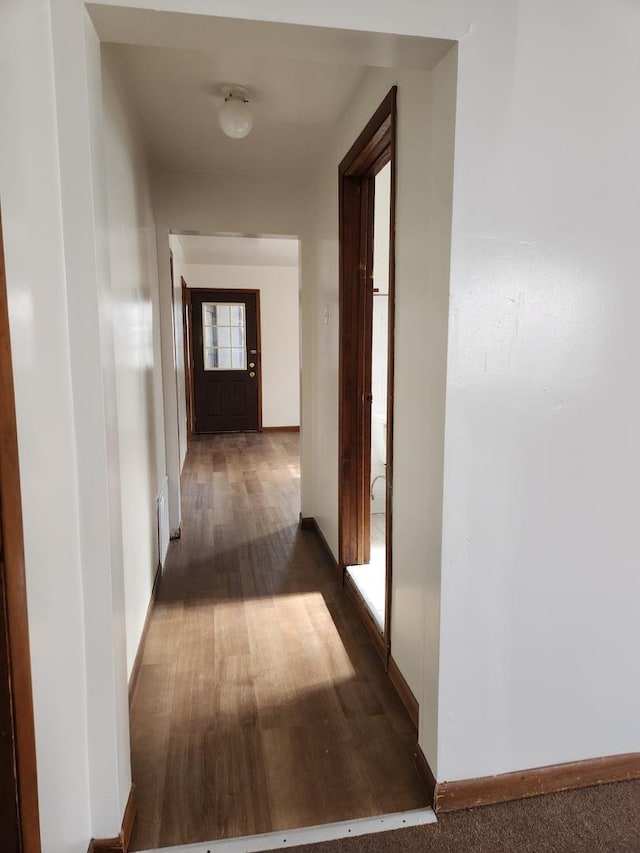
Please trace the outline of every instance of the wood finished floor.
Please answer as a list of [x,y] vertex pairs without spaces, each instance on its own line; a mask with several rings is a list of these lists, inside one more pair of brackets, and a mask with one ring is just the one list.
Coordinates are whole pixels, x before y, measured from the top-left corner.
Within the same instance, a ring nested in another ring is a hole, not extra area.
[[312,532],[299,530],[299,438],[294,432],[197,437],[190,446],[182,480],[183,506],[182,539],[172,543],[144,648],[139,678],[131,709],[132,768],[139,810],[130,850],[136,850],[266,832],[423,807],[429,800],[413,768],[415,733],[384,672],[370,642]]

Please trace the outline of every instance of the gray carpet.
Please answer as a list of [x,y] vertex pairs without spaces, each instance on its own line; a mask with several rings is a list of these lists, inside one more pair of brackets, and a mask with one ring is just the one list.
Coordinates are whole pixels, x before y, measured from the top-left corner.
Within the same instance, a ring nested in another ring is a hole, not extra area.
[[422,853],[640,853],[640,780],[606,785],[447,814],[440,816],[437,824],[355,838],[289,848],[294,853],[413,853],[418,850]]

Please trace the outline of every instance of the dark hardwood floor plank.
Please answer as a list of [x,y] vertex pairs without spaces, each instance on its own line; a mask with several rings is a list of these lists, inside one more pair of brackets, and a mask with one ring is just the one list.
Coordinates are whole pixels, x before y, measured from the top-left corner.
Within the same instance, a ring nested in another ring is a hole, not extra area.
[[167,765],[166,757],[169,747],[169,740],[172,723],[177,663],[162,664],[144,663],[141,668],[131,711],[131,740],[135,747],[136,808],[146,817],[136,823],[136,839],[139,849],[151,848],[160,843],[162,806]]
[[183,516],[182,539],[172,542],[143,651],[139,685],[131,710],[132,769],[140,807],[130,849],[136,850],[266,832],[421,807],[429,800],[413,768],[414,730],[381,667],[373,646],[335,577],[324,550],[312,531],[299,530],[299,436],[294,433],[199,435],[190,444],[182,480]]
[[[207,751],[207,729],[192,732],[175,732],[171,734],[166,757],[167,770],[165,776],[164,793],[160,816],[161,829],[158,843],[160,847],[190,843],[210,837],[215,831],[215,816],[213,806],[215,794],[215,756]],[[136,830],[134,830],[132,849],[140,849]]]

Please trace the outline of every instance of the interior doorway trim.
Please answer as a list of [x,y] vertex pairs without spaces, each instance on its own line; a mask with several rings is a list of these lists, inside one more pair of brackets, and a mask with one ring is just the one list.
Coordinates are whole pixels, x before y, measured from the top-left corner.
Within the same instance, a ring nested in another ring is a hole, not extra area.
[[387,163],[391,163],[391,195],[389,257],[388,371],[387,400],[386,535],[385,625],[383,635],[372,633],[373,638],[387,668],[390,653],[392,557],[393,403],[396,172],[397,166],[396,135],[396,105],[397,87],[393,86],[339,166],[339,307],[340,311],[339,360],[339,564],[340,581],[344,584],[346,566],[368,564],[370,556],[370,496],[372,373],[374,182],[376,175]]
[[7,631],[0,639],[7,653],[8,667],[7,675],[11,722],[9,737],[14,755],[15,779],[6,786],[2,784],[3,799],[2,810],[4,841],[8,843],[4,803],[17,814],[19,834],[19,853],[41,853],[39,822],[36,760],[26,588],[18,451],[7,298],[1,222],[0,217],[0,605],[3,609]]
[[185,400],[187,427],[187,439],[191,438],[194,432],[193,401],[193,371],[192,352],[191,329],[191,290],[187,285],[185,279],[181,276],[182,309],[183,331],[183,350],[184,366]]

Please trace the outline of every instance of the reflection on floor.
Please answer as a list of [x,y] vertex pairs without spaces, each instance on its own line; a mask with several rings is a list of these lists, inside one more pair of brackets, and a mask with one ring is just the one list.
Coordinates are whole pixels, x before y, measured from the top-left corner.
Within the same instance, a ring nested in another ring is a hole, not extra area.
[[412,766],[416,735],[350,602],[339,585],[313,532],[299,530],[299,446],[297,434],[273,433],[200,437],[191,443],[183,477],[183,538],[173,543],[150,625],[131,711],[132,766],[139,811],[131,847],[136,850],[266,832],[420,808],[429,802]]
[[369,611],[373,617],[381,632],[384,632],[386,597],[385,593],[386,583],[385,522],[386,517],[384,513],[371,513],[371,541],[370,564],[347,567],[347,572],[353,580]]

